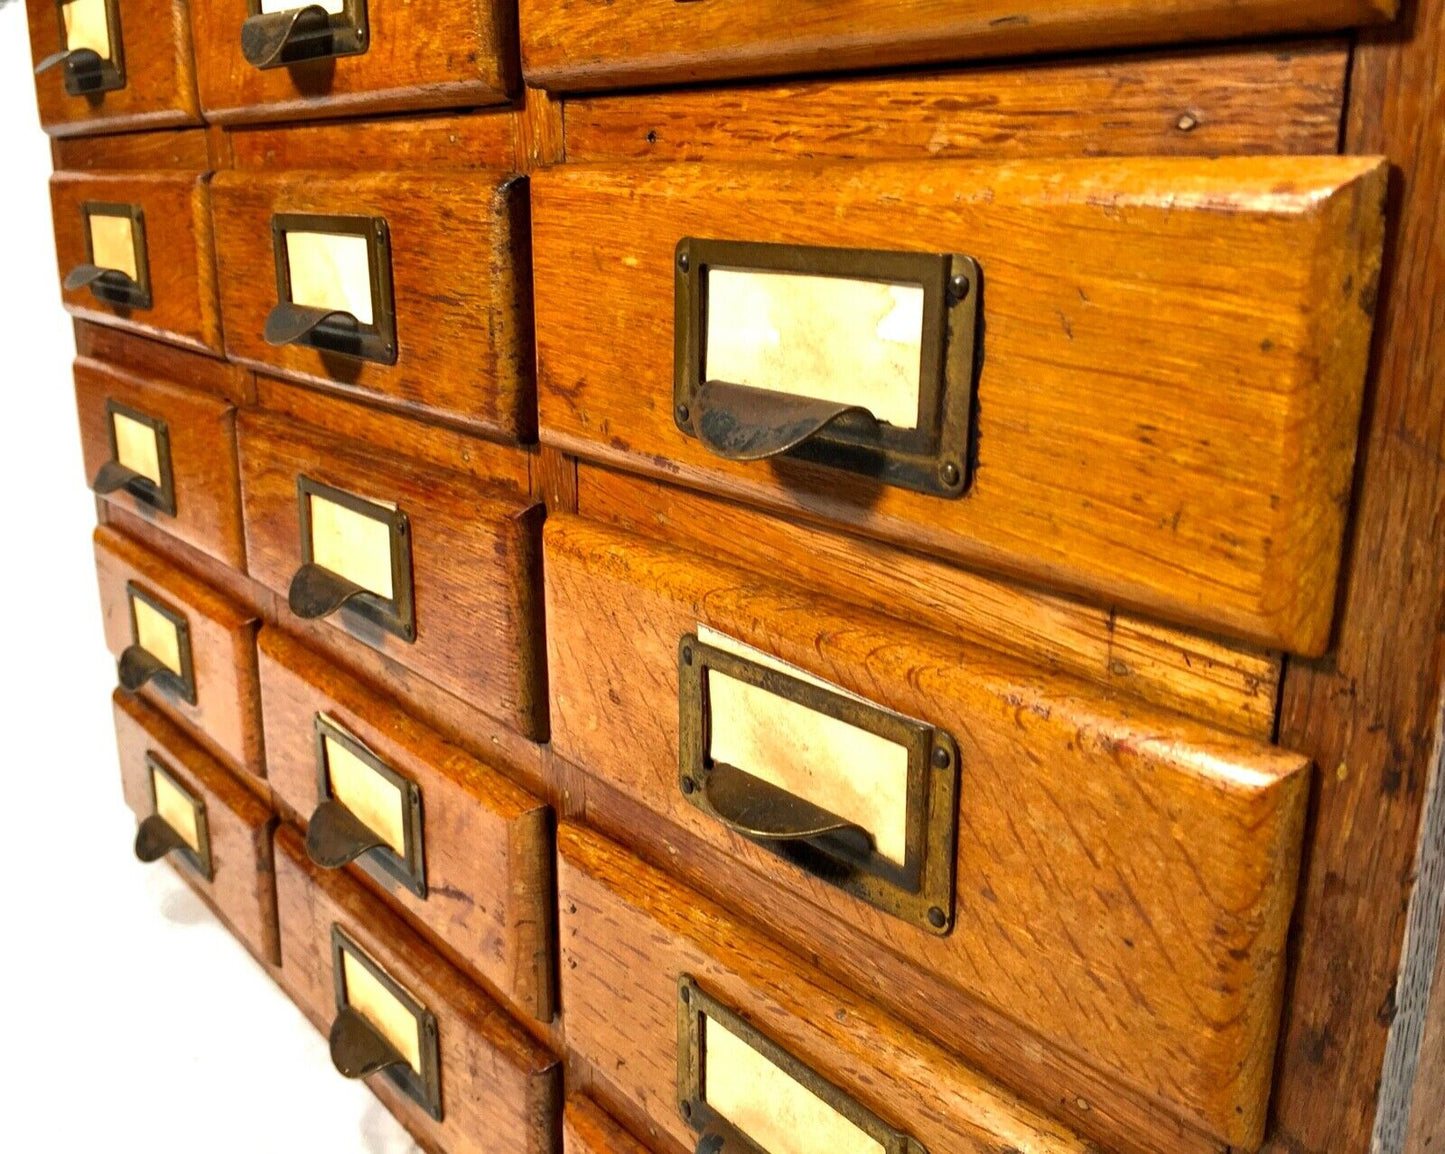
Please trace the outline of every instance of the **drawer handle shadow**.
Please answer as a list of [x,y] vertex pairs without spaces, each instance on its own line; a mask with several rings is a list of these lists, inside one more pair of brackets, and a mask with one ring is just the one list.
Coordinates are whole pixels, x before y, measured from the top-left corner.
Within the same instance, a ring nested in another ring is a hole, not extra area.
[[264,339],[271,345],[277,347],[301,343],[309,335],[311,346],[327,351],[359,357],[362,351],[361,325],[357,317],[344,310],[298,305],[289,301],[276,304],[268,315],[263,331]]
[[761,841],[794,841],[814,845],[840,859],[838,869],[852,869],[849,858],[866,858],[874,849],[874,839],[865,829],[760,778],[729,765],[715,762],[703,772],[703,789],[714,814],[723,825],[748,838]]
[[118,680],[122,689],[129,693],[136,693],[152,680],[169,676],[173,677],[172,671],[157,657],[139,645],[133,643],[124,650],[117,664]]
[[704,381],[695,393],[695,429],[704,446],[722,458],[739,461],[757,461],[784,455],[831,429],[862,435],[876,434],[880,423],[866,407],[799,396],[719,381]]
[[341,868],[372,850],[387,845],[384,840],[336,800],[328,800],[319,805],[308,822],[305,844],[308,855],[312,862],[323,869],[334,870]]
[[392,1068],[409,1066],[406,1058],[394,1047],[357,1011],[348,1006],[340,1009],[330,1031],[329,1040],[330,1053],[335,1069],[349,1079],[358,1079]]
[[332,615],[354,599],[373,596],[367,589],[317,564],[307,562],[296,573],[288,589],[288,605],[296,615],[305,619],[319,619]]
[[72,95],[81,95],[100,91],[105,83],[104,59],[92,48],[79,48],[72,50],[62,50],[43,59],[34,69],[35,75],[41,75],[63,64],[65,88]]
[[152,814],[141,822],[138,828],[134,848],[137,859],[145,863],[154,863],[172,852],[189,848],[182,835],[178,832],[158,814]]

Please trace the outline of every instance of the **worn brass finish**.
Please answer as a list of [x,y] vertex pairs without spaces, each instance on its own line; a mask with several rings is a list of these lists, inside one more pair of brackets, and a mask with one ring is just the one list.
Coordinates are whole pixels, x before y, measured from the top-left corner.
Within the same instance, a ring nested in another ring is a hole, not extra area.
[[[92,490],[99,495],[106,495],[123,489],[137,500],[165,514],[175,516],[177,505],[172,469],[168,425],[164,420],[147,415],[108,399],[105,407],[112,457],[98,471],[91,484]],[[161,475],[159,484],[120,463],[114,418],[117,413],[152,429],[156,441],[158,466]]]
[[[679,783],[683,798],[698,809],[815,876],[933,935],[945,935],[952,930],[960,768],[956,742],[937,728],[705,644],[690,632],[679,642]],[[903,865],[879,856],[870,836],[859,827],[746,773],[744,769],[711,761],[709,676],[711,670],[899,744],[907,750],[907,827]]]
[[[262,336],[272,345],[296,344],[330,354],[394,365],[399,357],[388,223],[382,217],[277,213],[272,218],[273,245],[277,286],[277,303],[268,315]],[[286,237],[288,232],[309,232],[363,237],[367,242],[373,321],[367,325],[347,311],[299,305],[292,301],[292,289]]]
[[[349,1078],[361,1078],[373,1073],[382,1073],[438,1122],[443,1119],[438,1026],[435,1016],[402,987],[353,941],[339,925],[333,925],[331,934],[335,1001],[337,1017],[330,1032],[331,1054],[338,1072]],[[348,954],[371,974],[418,1021],[422,1070],[418,1072],[348,1003],[343,954]]]
[[[42,59],[34,70],[38,76],[58,66],[63,66],[64,87],[70,96],[87,97],[124,88],[127,83],[120,21],[119,0],[105,0],[109,41],[108,58],[104,58],[92,48],[64,49]],[[68,43],[62,2],[57,2],[56,9],[60,43]]]
[[[206,803],[182,784],[174,773],[170,772],[154,753],[147,753],[145,760],[152,813],[139,824],[134,846],[137,859],[149,864],[173,852],[208,882],[214,879]],[[188,799],[194,807],[199,848],[193,850],[178,831],[174,830],[160,815],[155,790],[155,775],[163,776],[177,792]]]
[[[87,262],[70,270],[62,282],[67,292],[86,287],[97,300],[124,309],[149,309],[153,304],[143,210],[138,205],[91,201],[82,203]],[[137,275],[134,280],[122,270],[102,267],[96,264],[89,219],[96,215],[125,217],[131,221],[133,243]]]
[[[183,615],[140,587],[136,582],[130,581],[126,585],[133,643],[124,650],[118,664],[118,679],[122,689],[133,693],[152,680],[166,693],[194,706],[197,700],[192,648],[188,622]],[[136,617],[136,601],[145,602],[149,607],[172,624],[176,632],[181,668],[179,674],[142,647],[139,642],[140,632]]]
[[253,66],[262,70],[366,52],[370,42],[367,0],[346,0],[342,13],[332,14],[319,4],[310,4],[279,12],[263,13],[259,0],[250,0],[248,17],[242,24],[240,42],[243,56]]
[[[977,329],[982,274],[975,260],[959,255],[840,249],[683,238],[675,252],[674,419],[681,433],[698,438],[712,452],[727,459],[750,461],[787,456],[865,476],[884,484],[949,498],[961,497],[972,479]],[[794,396],[728,382],[704,380],[708,271],[712,267],[835,277],[919,285],[924,293],[918,424],[910,430],[879,421],[864,407]]]
[[925,1147],[912,1137],[892,1127],[836,1085],[827,1080],[704,991],[689,974],[678,977],[677,1026],[677,1096],[681,1115],[699,1136],[697,1154],[768,1154],[708,1105],[704,1093],[707,1055],[704,1019],[715,1021],[879,1144],[886,1154],[929,1154]]

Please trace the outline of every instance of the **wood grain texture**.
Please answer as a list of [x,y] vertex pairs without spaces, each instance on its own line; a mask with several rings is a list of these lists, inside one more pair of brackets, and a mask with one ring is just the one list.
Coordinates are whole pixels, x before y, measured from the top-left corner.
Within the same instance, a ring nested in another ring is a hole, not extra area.
[[273,172],[334,170],[360,172],[457,172],[484,169],[502,170],[515,167],[518,114],[509,106],[460,113],[391,116],[367,122],[362,132],[354,122],[321,122],[291,125],[281,131],[272,126],[237,126],[223,130],[231,149],[231,165],[236,169]]
[[188,170],[194,172],[212,171],[215,167],[207,133],[198,127],[100,136],[57,137],[51,141],[54,170],[80,172],[103,171]]
[[[242,572],[245,568],[244,534],[241,525],[235,435],[235,407],[227,400],[152,377],[134,374],[104,362],[82,358],[75,361],[74,372],[85,483],[89,485],[113,455],[108,402],[113,401],[145,415],[165,422],[176,504],[173,516],[135,498],[123,489],[103,497]],[[173,353],[176,358],[192,359],[189,354]]]
[[317,870],[308,863],[298,834],[283,825],[276,836],[276,868],[282,956],[281,984],[318,1028],[328,1032],[336,1014],[332,971],[331,930],[337,925],[438,1019],[443,1119],[437,1123],[381,1073],[366,1080],[374,1092],[427,1148],[457,1154],[489,1154],[502,1150],[526,1154],[553,1154],[560,1142],[561,1065],[525,1034],[509,1016],[348,875]]
[[630,1135],[614,1120],[588,1098],[574,1094],[568,1097],[565,1107],[563,1122],[563,1154],[650,1154],[649,1150]]
[[515,8],[504,0],[479,0],[472,4],[455,4],[440,0],[419,0],[410,4],[368,4],[369,48],[361,54],[319,60],[295,66],[260,70],[248,63],[240,51],[240,30],[249,13],[248,0],[218,0],[190,5],[200,84],[200,104],[208,120],[223,123],[366,115],[392,111],[504,104],[518,84],[515,56]]
[[[37,101],[42,126],[53,135],[161,129],[201,123],[196,87],[195,68],[187,16],[188,0],[125,0],[119,5],[125,85],[121,88],[88,96],[71,96],[65,89],[63,64],[35,77]],[[36,63],[65,48],[57,4],[52,0],[26,0],[31,51]]]
[[1097,1150],[801,960],[788,954],[711,903],[583,827],[564,823],[559,829],[559,891],[563,986],[569,1045],[597,1071],[596,1095],[629,1102],[669,1141],[691,1150],[697,1139],[676,1104],[677,982],[684,973],[778,1044],[893,1125],[905,1130],[930,1150],[984,1154],[1010,1149],[1048,1154]]
[[[589,518],[723,559],[763,575],[856,601],[862,605],[1035,663],[1266,741],[1272,737],[1281,663],[1278,655],[1173,629],[1141,618],[1004,582],[878,543],[774,518],[740,505],[585,463],[576,469],[579,499],[570,506],[547,497],[551,511],[580,511]],[[553,451],[543,446],[543,461]]]
[[554,1007],[553,843],[549,808],[489,766],[443,740],[386,698],[313,654],[284,633],[267,628],[260,637],[260,674],[270,782],[279,800],[305,822],[320,802],[314,720],[323,715],[363,742],[385,765],[420,786],[427,895],[423,900],[377,869],[355,870],[446,946],[449,957],[519,1015],[550,1021]]
[[[526,274],[526,181],[498,171],[452,176],[381,172],[339,176],[304,171],[267,174],[247,171],[217,174],[212,189],[216,242],[221,272],[220,296],[228,356],[242,364],[456,424],[478,433],[509,440],[533,439],[536,419],[529,278]],[[395,365],[331,355],[297,345],[273,347],[262,336],[269,311],[279,302],[271,221],[276,213],[311,213],[385,218],[389,232],[398,353]]]
[[417,637],[413,644],[340,613],[323,623],[332,630],[343,630],[530,739],[546,740],[547,722],[540,581],[540,525],[543,508],[500,485],[489,484],[263,412],[244,412],[238,419],[243,514],[250,574],[276,593],[283,615],[290,582],[302,563],[296,478],[302,475],[365,498],[396,503],[410,518]]
[[1445,229],[1439,207],[1445,172],[1445,2],[1418,0],[1400,30],[1364,38],[1355,53],[1346,144],[1348,151],[1387,154],[1393,166],[1390,219],[1376,339],[1337,643],[1327,661],[1290,663],[1282,694],[1281,740],[1311,755],[1322,768],[1314,801],[1309,856],[1292,947],[1293,964],[1271,1148],[1277,1154],[1363,1154],[1368,1148],[1381,1086],[1382,1058],[1396,1008],[1402,950],[1445,666],[1445,460],[1440,451],[1445,436],[1445,309]]
[[[1437,950],[1417,1069],[1410,1120],[1403,1154],[1439,1154],[1445,1147],[1445,949]],[[1445,935],[1445,922],[1439,932]]]
[[147,251],[153,303],[149,309],[128,309],[100,302],[85,288],[60,292],[66,308],[73,316],[120,327],[200,351],[220,354],[222,343],[211,232],[208,178],[199,173],[159,171],[96,174],[61,172],[52,175],[50,189],[60,278],[87,261],[83,204],[86,200],[139,205],[145,215]]
[[975,158],[997,160],[1040,156],[1320,154],[1336,151],[1343,108],[1347,46],[1337,40],[1199,52],[981,67],[957,72],[819,79],[722,89],[678,89],[660,93],[579,97],[566,105],[566,151],[571,163],[633,159],[743,161],[780,157],[852,159]]
[[[1247,1147],[1261,1139],[1284,971],[1283,950],[1296,879],[1309,774],[1304,759],[1164,713],[826,597],[576,518],[553,516],[545,531],[553,748],[663,818],[723,851],[737,863],[712,884],[726,893],[733,873],[749,869],[791,896],[779,932],[801,934],[811,952],[839,971],[866,970],[865,989],[922,1029],[936,1029],[936,1002],[906,996],[914,970],[937,976],[956,1001],[976,1001],[1021,1023],[1013,1043],[1067,1052],[1224,1141]],[[678,643],[701,623],[890,709],[938,725],[957,739],[962,768],[955,929],[944,939],[907,926],[731,833],[685,801],[678,786]],[[962,1036],[952,1040],[972,1060],[997,1065],[1000,1054],[979,1055]],[[657,846],[668,830],[654,822],[632,836]]]
[[234,772],[265,778],[255,643],[258,622],[251,612],[107,526],[99,526],[93,534],[104,631],[108,649],[117,660],[133,640],[127,582],[131,582],[185,617],[190,633],[196,700],[193,705],[150,682],[139,694],[173,718]]
[[[1001,165],[934,163],[564,166],[534,174],[533,229],[542,438],[558,448],[850,528],[946,558],[1044,581],[1088,596],[1280,648],[1316,653],[1328,644],[1378,258],[1384,169],[1370,159],[1322,158],[1071,160]],[[970,253],[982,263],[985,349],[978,387],[978,464],[970,492],[952,501],[879,485],[843,472],[795,461],[747,463],[721,460],[675,427],[672,412],[673,335],[674,247],[685,236],[815,245]],[[585,270],[589,298],[608,307],[579,307],[577,270]]]
[[534,472],[536,479],[534,488],[548,506],[549,510],[574,513],[578,511],[579,501],[580,470],[577,460],[549,446],[540,446],[536,456]]
[[525,87],[515,119],[514,164],[518,171],[527,172],[549,164],[561,162],[565,156],[565,136],[563,103],[541,88]]
[[250,372],[215,358],[193,355],[164,342],[138,336],[110,326],[77,320],[73,322],[77,358],[83,361],[103,362],[106,367],[136,377],[167,382],[225,399],[237,406],[255,400],[254,378]]
[[882,7],[867,0],[839,0],[801,10],[797,6],[748,0],[710,0],[681,8],[672,0],[521,0],[522,67],[529,84],[566,91],[690,82],[736,77],[872,69],[883,66],[1200,40],[1224,40],[1279,32],[1320,32],[1391,18],[1397,9],[1393,0],[1248,0],[1159,0],[1146,6],[1114,0],[1010,6],[991,0],[903,0]]
[[118,690],[112,697],[124,799],[139,821],[155,813],[146,756],[153,753],[182,785],[205,804],[214,876],[209,882],[183,861],[171,860],[178,874],[197,892],[259,961],[274,966],[280,962],[272,840],[276,820],[272,810],[156,709]]

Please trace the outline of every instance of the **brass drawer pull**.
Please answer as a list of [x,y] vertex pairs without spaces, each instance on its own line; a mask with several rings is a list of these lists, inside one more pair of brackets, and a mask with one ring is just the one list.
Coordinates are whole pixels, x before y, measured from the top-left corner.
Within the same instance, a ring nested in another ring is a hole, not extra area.
[[169,516],[176,515],[177,505],[171,459],[169,430],[166,422],[107,399],[106,411],[111,457],[97,472],[91,483],[92,491],[103,496],[123,490],[139,501]]
[[144,213],[138,205],[85,200],[82,205],[86,261],[68,271],[62,283],[67,292],[87,288],[98,301],[123,309],[149,309],[152,305]]
[[105,90],[105,61],[96,50],[85,48],[71,50],[62,50],[43,59],[35,68],[35,74],[40,75],[58,66],[64,65],[64,81],[67,92],[72,95],[82,95]]
[[56,5],[59,41],[65,47],[41,60],[34,70],[36,75],[41,75],[62,66],[65,91],[72,96],[91,96],[124,88],[126,80],[118,0],[59,0]]
[[152,811],[139,825],[134,844],[136,858],[145,863],[152,863],[172,854],[177,855],[208,881],[214,878],[206,803],[187,789],[173,773],[165,767],[154,753],[147,753],[145,760],[151,793]]
[[318,619],[332,615],[353,599],[367,596],[367,589],[314,563],[303,564],[294,576],[288,590],[288,605],[296,615],[306,619]]
[[117,665],[118,682],[124,691],[134,693],[154,681],[163,692],[194,706],[198,699],[189,624],[184,615],[131,581],[126,587],[131,625],[132,643],[123,650]]
[[320,2],[278,11],[263,11],[261,0],[251,0],[250,15],[242,24],[240,41],[243,57],[253,66],[261,70],[365,52],[369,40],[366,0],[347,0],[340,13],[331,13]]
[[90,288],[93,294],[110,302],[118,297],[134,295],[139,289],[138,282],[120,270],[85,263],[72,268],[62,282],[66,290],[73,291],[82,288]]
[[407,1065],[407,1059],[387,1041],[383,1035],[355,1010],[348,1006],[341,1009],[333,1023],[329,1037],[330,1053],[335,1069],[348,1079],[359,1079],[384,1070]]
[[782,455],[831,429],[876,437],[879,422],[867,408],[853,404],[793,396],[769,390],[714,381],[702,382],[695,395],[693,422],[698,439],[717,456],[740,461],[754,461]]
[[386,841],[337,801],[329,800],[319,805],[308,821],[305,844],[308,855],[315,864],[326,869],[339,869],[372,850],[386,846]]
[[273,307],[268,315],[263,332],[264,340],[276,347],[300,343],[309,336],[312,347],[326,346],[329,351],[342,352],[349,348],[360,349],[360,323],[354,315],[344,310],[298,305],[291,302],[282,302]]
[[168,854],[185,846],[185,839],[158,814],[152,814],[141,823],[138,829],[134,847],[137,859],[145,863],[151,863],[159,860]]
[[149,682],[171,672],[164,662],[137,644],[132,644],[124,650],[118,662],[118,678],[120,686],[128,692],[137,692]]
[[724,764],[713,764],[704,775],[703,787],[706,799],[718,820],[740,834],[758,841],[811,841],[825,851],[830,845],[841,860],[864,858],[874,850],[874,839],[865,829],[746,772]]

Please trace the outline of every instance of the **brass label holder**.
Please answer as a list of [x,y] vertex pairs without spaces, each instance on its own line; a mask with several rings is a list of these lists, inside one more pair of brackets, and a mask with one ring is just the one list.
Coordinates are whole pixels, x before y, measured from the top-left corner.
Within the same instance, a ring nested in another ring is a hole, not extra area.
[[108,55],[104,58],[92,47],[70,48],[64,12],[66,5],[63,0],[57,0],[58,42],[67,46],[41,60],[35,67],[35,74],[41,75],[57,67],[62,67],[63,84],[68,95],[95,99],[106,92],[123,89],[127,82],[120,19],[119,0],[105,0],[108,47]]
[[[207,811],[204,800],[185,787],[154,753],[148,752],[145,758],[152,813],[140,823],[134,845],[136,857],[142,862],[151,863],[173,852],[208,883],[214,879]],[[176,792],[190,803],[194,811],[198,848],[194,850],[181,834],[162,818],[156,790],[156,777],[164,778]]]
[[[175,516],[177,509],[167,422],[107,399],[105,407],[111,456],[97,473],[91,484],[92,491],[102,496],[122,490],[143,504],[167,515]],[[121,463],[115,420],[117,414],[149,428],[155,438],[160,484]]]
[[[133,581],[128,581],[126,587],[132,642],[123,652],[118,663],[118,678],[121,688],[130,693],[138,692],[145,684],[153,682],[164,692],[193,706],[198,702],[191,639],[188,622],[183,614],[165,603]],[[176,634],[180,671],[175,671],[139,644],[141,632],[136,607],[138,602],[143,603],[172,626]]]
[[[68,292],[86,287],[97,300],[122,310],[149,309],[153,303],[144,214],[140,205],[94,201],[86,201],[81,204],[86,252],[86,262],[68,271],[62,283]],[[90,221],[95,216],[121,217],[130,220],[132,242],[136,274],[134,278],[121,269],[103,267],[97,264]]]

